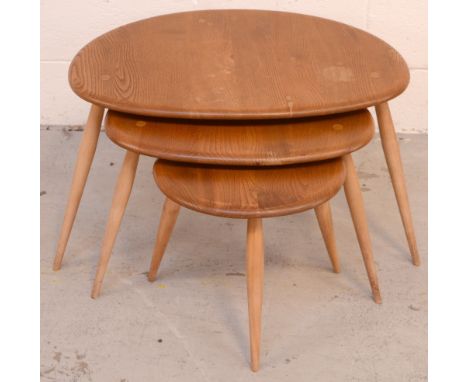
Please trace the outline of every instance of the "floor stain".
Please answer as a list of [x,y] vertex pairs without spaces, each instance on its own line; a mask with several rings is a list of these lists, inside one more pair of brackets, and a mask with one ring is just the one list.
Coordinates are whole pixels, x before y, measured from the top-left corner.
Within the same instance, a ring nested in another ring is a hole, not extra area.
[[54,352],[53,360],[54,360],[58,363],[60,363],[62,355],[62,353],[60,352]]
[[44,191],[40,191],[40,196],[42,196],[46,194],[48,192]]
[[[64,354],[60,351],[54,350],[52,353],[52,359],[55,363],[54,365],[50,366],[41,365],[40,377],[48,380],[61,381],[69,380],[76,381],[92,381],[91,369],[85,360],[86,356],[86,352],[81,353],[77,350],[75,350],[73,358],[73,353]],[[68,361],[66,361],[74,358],[74,361]],[[53,349],[57,349],[56,345]]]
[[86,358],[86,353],[81,354],[77,351],[75,352],[76,358],[77,360],[81,360],[85,358]]
[[68,129],[68,131],[76,131],[80,132],[84,130],[83,127],[84,126],[79,125],[77,126],[70,126]]
[[229,276],[240,276],[245,277],[245,273],[237,272],[229,272],[224,275]]
[[92,381],[91,376],[91,372],[88,363],[84,361],[79,361],[81,362],[77,362],[77,363],[71,370],[73,374],[73,377],[77,379],[78,381],[80,377],[82,377],[87,376],[89,381]]
[[377,178],[380,177],[376,174],[363,171],[358,171],[358,175],[360,179],[370,179]]
[[62,128],[62,134],[64,135],[65,139],[69,139],[71,137],[71,133],[70,133],[69,129],[65,128]]
[[40,372],[41,377],[42,376],[50,373],[55,370],[55,366],[53,366],[45,370]]
[[366,192],[371,190],[366,184],[362,184],[361,189],[361,191]]

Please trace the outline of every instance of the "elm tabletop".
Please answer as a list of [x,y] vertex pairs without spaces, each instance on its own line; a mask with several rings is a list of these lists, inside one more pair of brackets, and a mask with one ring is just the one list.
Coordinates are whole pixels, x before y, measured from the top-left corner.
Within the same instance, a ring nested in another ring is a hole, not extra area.
[[332,116],[301,118],[284,120],[244,121],[208,121],[134,116],[118,112],[110,111],[106,114],[105,126],[106,134],[113,142],[127,150],[140,154],[176,161],[225,165],[270,166],[318,161],[338,157],[355,151],[367,144],[373,138],[375,126],[371,115],[366,109]]
[[70,66],[69,75],[70,85],[77,95],[94,104],[110,109],[139,115],[209,119],[251,119],[284,118],[331,114],[360,109],[392,99],[404,91],[409,81],[409,70],[399,53],[383,41],[366,32],[341,23],[321,18],[291,13],[254,10],[208,10],[158,16],[126,25],[106,33],[88,44],[77,54]]

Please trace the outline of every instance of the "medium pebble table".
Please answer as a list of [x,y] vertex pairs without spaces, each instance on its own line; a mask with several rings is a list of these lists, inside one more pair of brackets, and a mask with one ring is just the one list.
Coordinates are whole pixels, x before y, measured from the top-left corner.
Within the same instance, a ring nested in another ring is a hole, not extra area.
[[252,370],[257,371],[259,367],[264,264],[262,219],[291,214],[314,208],[335,273],[340,270],[329,201],[343,185],[361,250],[375,302],[380,303],[381,299],[359,182],[350,153],[369,143],[374,133],[374,127],[371,115],[366,109],[332,116],[300,118],[285,120],[212,122],[135,116],[113,111],[108,111],[105,123],[106,133],[113,142],[126,149],[127,153],[115,189],[92,294],[93,299],[99,296],[116,237],[131,191],[140,154],[161,158],[154,166],[154,175],[160,189],[167,196],[162,212],[148,277],[149,281],[154,281],[181,206],[211,215],[247,220],[247,255],[246,260]]

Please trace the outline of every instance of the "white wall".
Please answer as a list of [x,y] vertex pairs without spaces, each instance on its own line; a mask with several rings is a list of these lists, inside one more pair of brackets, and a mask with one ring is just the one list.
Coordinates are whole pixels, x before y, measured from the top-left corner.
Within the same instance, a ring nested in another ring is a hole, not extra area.
[[90,40],[105,32],[122,24],[156,15],[191,10],[215,8],[248,8],[284,10],[325,17],[343,22],[368,31],[384,39],[399,51],[407,61],[411,71],[411,82],[406,92],[391,103],[395,123],[398,130],[404,132],[427,132],[427,0],[260,0],[254,1],[240,0],[54,0],[41,0],[41,123],[49,125],[77,125],[85,123],[89,105],[76,96],[69,88],[67,77],[68,66],[75,53]]

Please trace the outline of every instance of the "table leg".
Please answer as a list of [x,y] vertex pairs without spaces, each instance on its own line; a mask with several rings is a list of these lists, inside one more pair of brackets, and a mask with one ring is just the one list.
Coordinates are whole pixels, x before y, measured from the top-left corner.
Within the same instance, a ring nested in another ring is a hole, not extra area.
[[103,280],[112,251],[113,247],[120,225],[132,189],[139,158],[139,154],[129,151],[127,151],[116,185],[112,201],[112,205],[109,215],[101,250],[101,255],[99,264],[97,270],[91,297],[96,299],[99,295],[101,290]]
[[263,293],[264,263],[264,245],[262,219],[257,218],[248,219],[247,230],[247,251],[246,255],[247,281],[249,321],[250,341],[251,365],[252,372],[258,371],[260,362],[261,317]]
[[166,248],[177,219],[180,209],[180,205],[167,198],[166,198],[161,215],[156,242],[154,249],[149,272],[148,275],[148,280],[152,282],[156,280],[157,272]]
[[394,127],[388,103],[384,103],[375,106],[377,115],[382,144],[384,153],[391,178],[399,209],[401,217],[404,227],[412,258],[413,264],[417,266],[420,265],[420,258],[417,247],[416,240],[408,198],[403,169],[400,153],[398,139]]
[[346,197],[350,210],[353,222],[362,254],[370,283],[375,303],[381,304],[381,297],[378,282],[377,274],[374,262],[369,233],[365,213],[363,200],[359,181],[352,157],[349,153],[348,155],[344,156],[344,160],[347,173],[344,185],[344,189]]
[[76,215],[91,166],[95,152],[100,131],[104,108],[92,104],[81,142],[75,167],[71,188],[57,248],[53,266],[54,271],[60,270],[62,261],[70,235]]
[[335,273],[339,273],[340,271],[339,257],[338,254],[333,226],[333,222],[332,217],[330,204],[329,200],[321,205],[315,208],[315,211],[321,232],[324,239],[325,243],[332,265],[333,269]]

